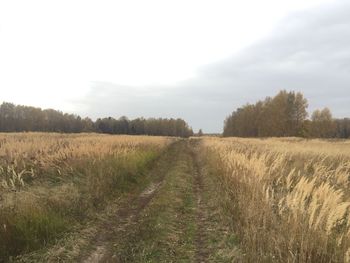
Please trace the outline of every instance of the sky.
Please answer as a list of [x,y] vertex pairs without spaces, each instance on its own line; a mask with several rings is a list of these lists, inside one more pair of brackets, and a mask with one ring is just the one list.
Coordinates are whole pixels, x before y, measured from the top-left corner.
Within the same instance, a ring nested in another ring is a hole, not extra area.
[[273,96],[281,89],[301,91],[309,101],[309,112],[318,108],[329,107],[335,117],[350,117],[350,2],[346,0],[215,0],[211,1],[201,0],[150,0],[108,1],[70,0],[52,1],[0,0],[0,101],[56,109],[94,118],[111,116],[117,118],[121,116],[136,117],[177,117],[185,119],[195,130],[201,128],[206,132],[221,132],[224,118],[238,107],[248,102],[252,103],[267,96]]

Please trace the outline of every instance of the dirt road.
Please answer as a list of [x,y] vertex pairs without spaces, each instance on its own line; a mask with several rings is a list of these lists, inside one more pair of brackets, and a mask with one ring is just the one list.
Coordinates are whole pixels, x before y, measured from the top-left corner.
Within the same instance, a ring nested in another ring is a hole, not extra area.
[[111,203],[95,222],[76,235],[77,237],[61,247],[59,252],[51,250],[52,257],[45,257],[45,261],[66,262],[137,262],[238,262],[234,237],[230,231],[220,206],[220,191],[214,175],[207,171],[205,162],[200,153],[200,140],[192,139],[190,140],[181,140],[175,143],[160,158],[149,172],[150,181],[141,192],[132,193],[121,200]]

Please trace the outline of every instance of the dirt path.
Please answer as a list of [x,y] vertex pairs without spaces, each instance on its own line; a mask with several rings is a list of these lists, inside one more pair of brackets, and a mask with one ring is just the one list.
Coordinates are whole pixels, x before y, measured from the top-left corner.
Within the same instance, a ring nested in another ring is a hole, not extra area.
[[[197,228],[196,226],[195,247],[196,248],[195,255],[195,259],[197,263],[208,262],[208,258],[210,253],[209,251],[209,247],[207,243],[208,242],[206,233],[207,221],[206,213],[208,213],[206,204],[204,199],[203,201],[203,196],[204,188],[201,168],[199,162],[197,152],[199,150],[193,149],[192,150],[191,154],[194,166],[193,174],[194,178],[193,185],[196,201],[196,219]],[[199,147],[197,146],[191,146],[194,147]]]
[[222,212],[219,208],[219,191],[215,182],[215,178],[204,169],[205,164],[200,155],[200,140],[186,140],[179,142],[168,157],[162,160],[156,173],[161,173],[159,179],[151,184],[139,195],[126,203],[116,211],[115,216],[105,222],[104,229],[97,237],[92,248],[82,261],[90,263],[101,262],[193,262],[199,263],[208,262],[235,262],[233,252],[235,248],[227,227],[222,220]]
[[89,263],[102,262],[117,262],[117,258],[113,251],[111,241],[115,236],[119,236],[123,234],[131,225],[137,224],[138,216],[142,211],[148,204],[156,194],[157,189],[161,186],[162,181],[156,182],[158,183],[153,183],[146,189],[136,198],[130,202],[123,204],[125,205],[117,210],[114,217],[109,219],[111,220],[106,222],[105,221],[101,229],[102,230],[96,238],[96,242],[93,246],[96,248],[81,262]]
[[236,251],[235,236],[231,233],[228,225],[229,219],[225,222],[220,202],[220,191],[215,174],[211,174],[206,167],[205,157],[201,154],[200,139],[179,140],[165,152],[146,176],[148,184],[142,186],[143,191],[135,192],[128,195],[119,200],[113,200],[101,214],[81,231],[76,233],[74,238],[52,250],[44,256],[46,260],[38,260],[34,262],[83,262],[87,263],[110,262],[131,262],[135,263],[152,262],[193,262],[197,263],[208,262],[241,262],[236,260]]
[[239,251],[236,244],[236,238],[230,227],[231,220],[230,215],[226,214],[224,210],[225,205],[222,198],[222,189],[218,181],[217,175],[211,171],[200,143],[200,140],[191,140],[190,145],[191,155],[193,163],[193,174],[194,178],[193,185],[196,201],[196,232],[194,241],[195,247],[195,256],[193,262],[199,263],[212,262],[242,262]]
[[118,255],[118,249],[115,247],[120,247],[125,237],[129,235],[133,228],[139,224],[139,217],[142,212],[156,195],[165,178],[166,172],[169,167],[169,163],[176,157],[180,143],[175,143],[157,162],[154,168],[150,172],[151,182],[140,194],[132,195],[108,209],[108,216],[102,216],[100,222],[97,223],[98,234],[90,241],[90,244],[87,248],[83,249],[76,261],[79,262],[89,263],[106,262],[123,262]]

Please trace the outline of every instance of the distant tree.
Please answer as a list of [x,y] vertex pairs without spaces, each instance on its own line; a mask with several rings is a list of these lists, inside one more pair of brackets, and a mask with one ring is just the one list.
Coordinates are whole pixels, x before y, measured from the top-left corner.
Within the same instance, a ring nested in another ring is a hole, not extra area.
[[202,129],[199,129],[199,130],[197,134],[198,138],[199,137],[203,136],[203,132]]
[[89,118],[87,117],[81,120],[82,124],[82,132],[93,132],[95,131],[94,122]]
[[291,136],[300,136],[303,132],[303,124],[306,119],[308,115],[307,111],[308,103],[301,93],[290,92],[287,96],[288,96],[287,101],[287,114],[288,118],[287,125],[287,130],[288,130],[287,134]]
[[325,108],[321,110],[315,110],[312,115],[311,118],[312,122],[311,129],[311,133],[313,137],[327,138],[334,137],[335,137],[336,128],[336,124],[334,120],[333,119],[331,111],[327,108]]
[[304,126],[304,122],[307,116],[307,111],[308,103],[301,93],[289,92],[284,90],[279,92],[274,98],[267,97],[264,101],[259,101],[255,104],[247,104],[233,112],[230,116],[227,117],[224,123],[224,128],[223,135],[226,136],[254,137],[281,136],[300,136],[303,132]]
[[334,120],[335,122],[336,129],[335,136],[338,138],[350,138],[350,120],[349,118],[346,118],[342,119],[338,119]]
[[0,132],[42,131],[43,132],[63,132],[67,133],[90,132],[96,132],[112,134],[138,134],[155,135],[176,136],[187,137],[193,134],[192,130],[184,120],[180,119],[167,119],[161,118],[157,119],[153,118],[148,119],[140,118],[130,121],[127,117],[123,116],[118,119],[112,117],[104,118],[99,118],[94,122],[89,118],[82,118],[77,115],[64,113],[51,109],[43,109],[25,106],[5,102],[0,105]]

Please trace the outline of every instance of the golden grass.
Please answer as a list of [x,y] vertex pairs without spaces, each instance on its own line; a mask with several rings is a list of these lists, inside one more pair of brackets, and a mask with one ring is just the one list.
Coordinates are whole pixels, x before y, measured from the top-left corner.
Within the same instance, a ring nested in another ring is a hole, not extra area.
[[24,182],[22,177],[34,177],[38,175],[43,175],[45,171],[55,169],[59,175],[61,170],[74,165],[76,161],[87,159],[93,159],[94,162],[101,160],[107,156],[127,155],[140,149],[149,147],[156,148],[161,148],[167,145],[171,140],[165,137],[137,136],[116,136],[96,134],[81,134],[77,135],[73,134],[69,135],[65,134],[30,133],[0,134],[0,185],[4,188],[14,188],[23,186]]
[[140,136],[122,136],[95,134],[13,133],[11,134],[0,134],[0,260],[6,260],[7,257],[39,248],[65,231],[70,230],[75,223],[85,220],[91,214],[104,205],[112,195],[118,195],[133,189],[144,180],[142,174],[144,169],[175,139],[164,137]]
[[242,249],[246,251],[247,261],[263,262],[267,261],[288,262],[348,262],[350,245],[349,239],[350,229],[350,194],[349,187],[350,165],[350,141],[339,141],[305,140],[293,138],[283,139],[277,139],[205,138],[204,144],[208,150],[214,154],[209,158],[215,158],[219,170],[226,185],[226,190],[232,201],[230,207],[236,229],[241,239]]

